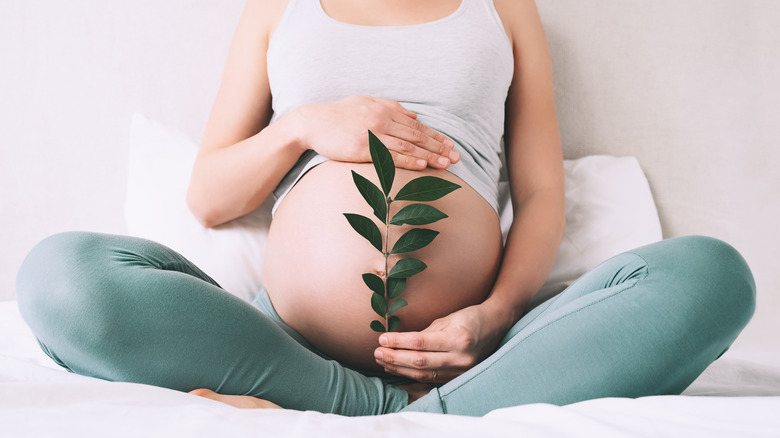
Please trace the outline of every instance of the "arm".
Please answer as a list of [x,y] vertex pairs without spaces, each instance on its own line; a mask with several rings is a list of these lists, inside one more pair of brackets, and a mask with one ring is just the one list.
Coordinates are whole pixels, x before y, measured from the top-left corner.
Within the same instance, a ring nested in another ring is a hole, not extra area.
[[406,110],[396,102],[364,96],[352,96],[339,101],[304,105],[268,125],[272,115],[270,86],[267,74],[266,54],[270,38],[288,5],[286,0],[261,1],[248,0],[234,35],[222,81],[208,121],[195,163],[187,195],[187,202],[192,212],[204,226],[213,227],[254,210],[267,198],[304,151],[315,145],[317,152],[331,159],[358,162],[370,161],[367,143],[367,129],[372,130],[391,150],[397,167],[420,169],[430,166],[444,168],[459,159],[451,140],[416,121],[416,115]]
[[305,149],[292,126],[291,118],[285,118],[271,126],[267,126],[272,114],[270,88],[266,71],[266,53],[269,39],[275,25],[283,13],[284,1],[261,2],[248,0],[234,34],[221,84],[208,121],[194,166],[187,197],[188,204],[192,212],[204,226],[211,227],[228,221],[251,211],[263,202]]
[[551,63],[544,32],[533,1],[503,2],[507,10],[502,16],[521,18],[510,28],[515,55],[515,73],[507,101],[505,137],[505,149],[514,216],[504,251],[502,266],[491,294],[484,304],[493,308],[496,315],[501,315],[507,331],[525,312],[525,307],[545,282],[551,270],[565,227],[565,203],[562,149],[554,104]]
[[552,74],[547,44],[535,4],[532,0],[495,1],[513,46],[515,71],[506,106],[505,144],[514,212],[514,221],[509,233],[499,274],[490,295],[482,304],[464,309],[436,321],[427,329],[418,333],[390,333],[381,335],[376,359],[387,371],[423,381],[445,382],[455,378],[492,353],[502,337],[523,315],[528,304],[549,275],[565,226],[565,202],[561,147],[553,99]]

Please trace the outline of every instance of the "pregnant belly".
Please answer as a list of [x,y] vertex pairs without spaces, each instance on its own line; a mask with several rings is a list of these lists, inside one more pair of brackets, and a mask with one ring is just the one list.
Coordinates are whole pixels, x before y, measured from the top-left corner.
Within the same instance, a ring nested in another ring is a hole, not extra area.
[[[329,161],[312,168],[290,191],[277,210],[268,235],[263,276],[264,285],[275,308],[283,320],[323,353],[347,365],[363,369],[379,369],[373,358],[373,351],[378,345],[378,334],[368,326],[377,317],[370,305],[371,292],[362,280],[362,274],[371,272],[383,276],[385,269],[385,257],[351,228],[342,213],[356,213],[373,218],[372,211],[354,186],[350,170],[354,170],[378,185],[372,165]],[[463,181],[448,172],[439,170],[409,171],[398,169],[391,196],[408,181],[427,174],[447,179],[463,187],[431,204],[450,216],[426,227],[441,232],[431,244],[416,252],[402,255],[420,259],[429,266],[426,270],[408,279],[402,298],[410,304],[395,313],[401,320],[399,331],[416,331],[424,329],[434,320],[460,309],[483,301],[492,287],[500,261],[502,245],[498,218],[491,206]],[[400,227],[390,226],[390,246],[409,226]],[[391,215],[408,203],[395,201],[391,206]],[[388,264],[391,270],[397,258],[392,255]]]

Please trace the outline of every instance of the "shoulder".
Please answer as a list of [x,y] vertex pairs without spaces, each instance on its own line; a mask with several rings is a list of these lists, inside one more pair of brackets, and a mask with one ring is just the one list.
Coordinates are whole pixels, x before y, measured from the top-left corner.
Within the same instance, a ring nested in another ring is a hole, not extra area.
[[242,19],[253,23],[258,30],[262,29],[263,31],[267,32],[267,36],[271,35],[281,20],[286,10],[289,3],[295,0],[247,0],[242,15]]
[[277,15],[281,17],[291,0],[247,0],[245,4],[245,12],[249,13],[259,18],[270,15],[272,16]]
[[537,7],[534,0],[493,0],[496,9],[508,35],[514,46],[520,45],[537,44],[540,34],[543,38],[543,31]]

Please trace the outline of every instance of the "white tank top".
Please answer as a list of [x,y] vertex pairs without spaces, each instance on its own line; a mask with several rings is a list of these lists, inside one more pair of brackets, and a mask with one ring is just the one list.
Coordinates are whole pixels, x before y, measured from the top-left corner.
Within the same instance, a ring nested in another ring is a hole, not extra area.
[[[272,97],[273,121],[303,104],[338,100],[356,94],[395,100],[409,110],[417,113],[419,121],[451,138],[461,156],[460,161],[447,169],[466,182],[497,210],[501,144],[504,127],[505,102],[513,73],[512,48],[492,0],[464,0],[456,11],[447,17],[423,24],[398,26],[366,26],[349,24],[333,19],[325,13],[319,0],[291,0],[270,41],[267,54],[267,67]],[[276,188],[277,204],[306,170],[326,159],[309,150]]]

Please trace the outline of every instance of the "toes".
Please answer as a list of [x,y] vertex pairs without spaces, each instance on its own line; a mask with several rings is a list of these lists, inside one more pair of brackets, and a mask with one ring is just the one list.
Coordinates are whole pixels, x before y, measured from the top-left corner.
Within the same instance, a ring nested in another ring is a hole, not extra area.
[[281,407],[269,401],[249,396],[228,395],[220,394],[205,388],[199,388],[188,392],[191,394],[210,399],[239,408],[246,409],[282,409]]
[[199,388],[189,392],[189,394],[195,395],[206,398],[213,399],[217,399],[214,397],[218,394],[211,390],[204,388]]

